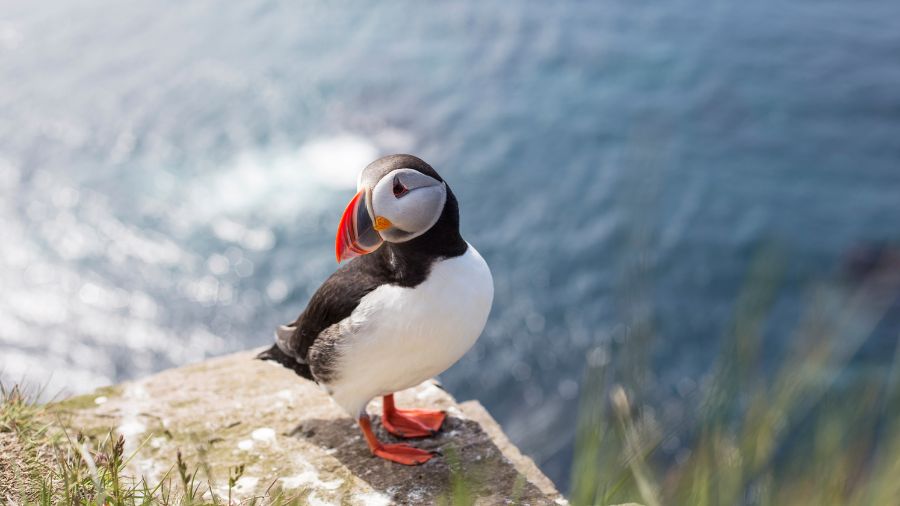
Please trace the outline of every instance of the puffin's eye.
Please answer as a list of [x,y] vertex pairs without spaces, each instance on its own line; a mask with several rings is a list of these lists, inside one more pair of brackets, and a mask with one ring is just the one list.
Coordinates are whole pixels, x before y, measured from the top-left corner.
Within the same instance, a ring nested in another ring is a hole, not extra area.
[[406,194],[409,191],[407,187],[401,183],[399,179],[396,175],[393,182],[393,194],[395,198],[399,198]]

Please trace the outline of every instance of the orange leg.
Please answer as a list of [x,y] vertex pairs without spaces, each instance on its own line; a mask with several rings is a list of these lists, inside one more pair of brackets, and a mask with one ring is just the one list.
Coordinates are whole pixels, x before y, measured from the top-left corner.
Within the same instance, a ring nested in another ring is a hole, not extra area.
[[383,397],[383,410],[382,423],[386,430],[397,437],[412,438],[432,436],[440,429],[446,415],[441,411],[431,411],[415,409],[403,410],[395,408],[393,393]]
[[358,421],[368,445],[373,454],[381,458],[404,465],[416,465],[424,463],[434,457],[434,453],[424,450],[416,448],[406,444],[383,444],[376,437],[372,431],[370,421],[368,416],[363,414]]

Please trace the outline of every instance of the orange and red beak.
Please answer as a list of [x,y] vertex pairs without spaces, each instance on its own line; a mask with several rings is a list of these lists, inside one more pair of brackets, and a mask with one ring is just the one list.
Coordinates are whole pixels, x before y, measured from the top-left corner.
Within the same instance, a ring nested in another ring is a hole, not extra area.
[[342,215],[336,237],[336,257],[338,262],[373,252],[382,244],[383,240],[378,231],[367,204],[366,190],[364,189],[356,194],[350,202]]

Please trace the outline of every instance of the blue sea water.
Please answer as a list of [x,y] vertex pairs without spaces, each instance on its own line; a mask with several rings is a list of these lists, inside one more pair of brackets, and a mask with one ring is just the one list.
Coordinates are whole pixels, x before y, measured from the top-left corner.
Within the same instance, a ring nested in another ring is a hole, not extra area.
[[[788,343],[810,284],[838,272],[849,251],[900,240],[900,4],[891,0],[759,2],[698,1],[485,2],[119,2],[90,0],[76,3],[3,2],[0,14],[0,361],[4,381],[27,380],[75,393],[196,360],[269,343],[274,325],[294,319],[317,286],[334,268],[333,232],[360,169],[377,156],[394,152],[416,153],[441,171],[460,200],[463,234],[491,264],[496,284],[495,305],[483,337],[469,354],[442,377],[452,394],[482,401],[523,449],[565,490],[585,365],[617,361],[616,344],[629,340],[635,320],[654,322],[652,382],[664,391],[690,392],[708,372],[730,322],[751,261],[762,244],[776,244],[784,263],[783,280],[765,335],[773,354]],[[893,356],[896,330],[874,346],[871,363]]]

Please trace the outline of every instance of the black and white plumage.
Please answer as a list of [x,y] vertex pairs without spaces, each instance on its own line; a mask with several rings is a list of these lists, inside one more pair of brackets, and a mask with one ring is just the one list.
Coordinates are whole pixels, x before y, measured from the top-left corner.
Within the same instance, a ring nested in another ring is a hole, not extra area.
[[[346,210],[338,234],[338,256],[357,256],[330,276],[313,295],[303,313],[292,323],[278,328],[275,345],[261,354],[260,358],[277,361],[299,374],[324,386],[337,403],[353,416],[364,416],[366,404],[375,397],[409,388],[450,368],[474,343],[484,327],[493,299],[493,281],[488,266],[476,250],[460,236],[458,203],[453,193],[436,171],[423,161],[411,155],[392,155],[372,162],[360,175],[357,195]],[[378,231],[376,237],[371,235],[372,228]]]

